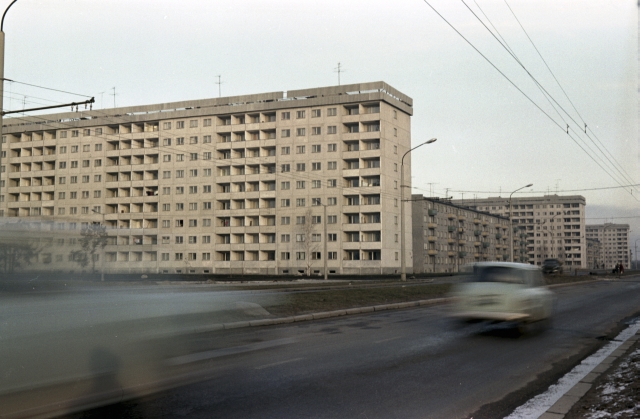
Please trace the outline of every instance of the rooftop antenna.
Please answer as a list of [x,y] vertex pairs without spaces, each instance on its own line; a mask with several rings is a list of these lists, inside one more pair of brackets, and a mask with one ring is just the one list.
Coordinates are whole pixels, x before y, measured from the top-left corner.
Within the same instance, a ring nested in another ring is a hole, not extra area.
[[335,69],[334,67],[334,72],[337,72],[338,74],[338,85],[341,85],[341,73],[347,71],[343,69],[340,62],[339,62],[337,67]]
[[113,92],[111,95],[113,96],[114,106],[115,109],[116,105],[116,87],[114,87],[112,88]]
[[221,79],[221,75],[217,75],[218,81],[214,83],[218,85],[219,95],[220,98],[221,96],[221,83],[222,85]]
[[102,109],[104,109],[103,100],[103,96],[105,92],[104,91],[99,93],[101,97],[100,105]]
[[561,179],[556,179],[556,184],[555,188],[556,190],[556,194],[558,194],[559,184],[559,183]]
[[433,185],[437,183],[430,182],[432,183],[427,183],[430,187],[430,191],[429,189],[430,194],[430,198],[434,197],[433,196]]

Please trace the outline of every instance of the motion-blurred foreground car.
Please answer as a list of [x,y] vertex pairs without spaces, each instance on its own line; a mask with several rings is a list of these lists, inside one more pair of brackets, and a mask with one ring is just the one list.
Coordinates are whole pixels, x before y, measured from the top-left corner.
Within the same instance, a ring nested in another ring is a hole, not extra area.
[[477,321],[512,322],[521,325],[547,319],[551,317],[555,296],[545,285],[541,271],[538,267],[526,264],[503,262],[482,262],[471,265],[467,265],[461,269],[463,280],[454,286],[453,292],[454,302],[452,315],[456,318],[465,321]]

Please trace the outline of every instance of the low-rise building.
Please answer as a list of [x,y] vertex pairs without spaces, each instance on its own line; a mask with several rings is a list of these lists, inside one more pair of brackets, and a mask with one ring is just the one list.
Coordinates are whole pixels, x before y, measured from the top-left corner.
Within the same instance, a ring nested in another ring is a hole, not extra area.
[[508,235],[509,221],[506,217],[453,204],[450,200],[441,200],[437,198],[427,198],[421,195],[412,195],[413,242],[412,247],[414,273],[457,272],[460,266],[468,263],[486,261],[505,261],[509,259]]

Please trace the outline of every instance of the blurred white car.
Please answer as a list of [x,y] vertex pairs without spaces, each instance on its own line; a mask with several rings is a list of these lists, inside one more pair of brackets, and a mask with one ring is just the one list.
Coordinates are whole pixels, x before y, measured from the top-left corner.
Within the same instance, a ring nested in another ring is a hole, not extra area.
[[516,322],[520,324],[525,324],[547,319],[551,316],[555,299],[554,295],[545,285],[541,270],[534,265],[506,262],[483,262],[465,266],[461,270],[464,280],[454,286],[453,292],[454,302],[452,315],[458,319],[467,321],[482,320],[501,322]]

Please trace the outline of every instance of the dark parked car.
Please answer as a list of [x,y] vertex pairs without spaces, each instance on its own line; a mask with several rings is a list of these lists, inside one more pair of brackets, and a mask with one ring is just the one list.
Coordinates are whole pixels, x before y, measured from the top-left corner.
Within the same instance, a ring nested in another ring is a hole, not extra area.
[[562,273],[563,269],[562,265],[558,259],[546,259],[543,261],[542,268],[543,274]]

